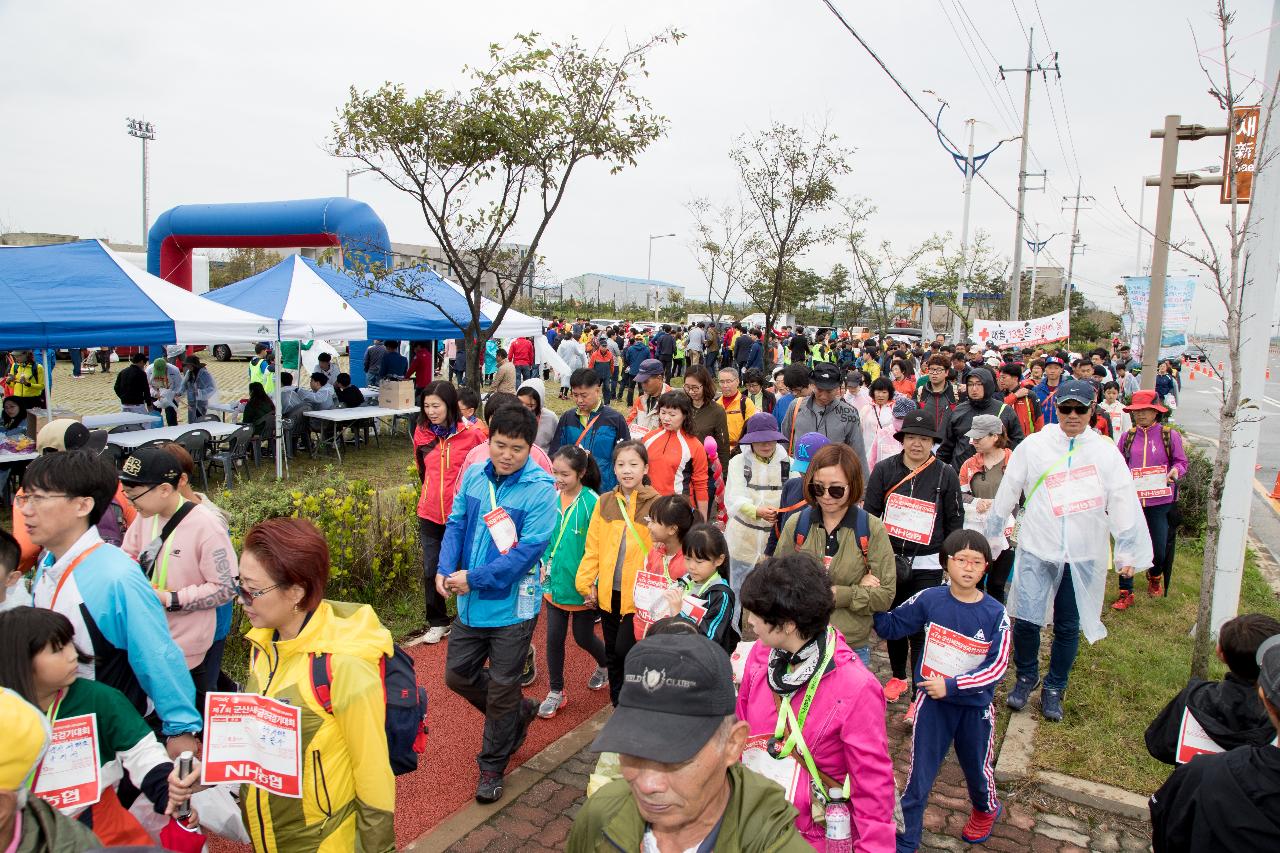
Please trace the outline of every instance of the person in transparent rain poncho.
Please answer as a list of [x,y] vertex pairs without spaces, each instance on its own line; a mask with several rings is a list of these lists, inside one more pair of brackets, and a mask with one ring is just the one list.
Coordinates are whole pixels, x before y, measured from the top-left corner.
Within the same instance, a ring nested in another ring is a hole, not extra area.
[[1074,380],[1061,383],[1056,396],[1059,421],[1028,437],[1014,451],[988,517],[985,535],[996,553],[1004,548],[1002,527],[1024,494],[1027,498],[1017,540],[1013,585],[1006,601],[1010,617],[1015,618],[1013,649],[1017,680],[1006,701],[1010,708],[1021,711],[1039,683],[1039,651],[1042,625],[1053,624],[1053,643],[1040,703],[1045,720],[1062,721],[1063,697],[1078,649],[1080,631],[1091,644],[1107,636],[1100,617],[1111,565],[1124,577],[1152,566],[1152,546],[1134,483],[1113,441],[1089,429],[1097,399],[1093,384]]

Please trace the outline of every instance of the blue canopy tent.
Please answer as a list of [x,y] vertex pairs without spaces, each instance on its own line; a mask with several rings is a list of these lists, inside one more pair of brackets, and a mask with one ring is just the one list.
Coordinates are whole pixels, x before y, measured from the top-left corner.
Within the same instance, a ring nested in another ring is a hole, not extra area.
[[[0,304],[5,306],[0,327],[0,350],[37,349],[47,352],[60,347],[85,347],[153,342],[160,344],[209,344],[261,339],[276,336],[276,321],[231,307],[213,305],[133,266],[98,241],[86,240],[69,243],[21,247],[0,247]],[[52,392],[47,401],[52,409]]]

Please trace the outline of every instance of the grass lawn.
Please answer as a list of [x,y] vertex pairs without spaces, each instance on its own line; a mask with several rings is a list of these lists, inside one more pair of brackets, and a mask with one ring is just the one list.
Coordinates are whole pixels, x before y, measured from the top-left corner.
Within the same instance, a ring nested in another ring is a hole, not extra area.
[[[1062,724],[1040,723],[1036,737],[1034,766],[1150,795],[1167,779],[1172,769],[1148,756],[1143,737],[1150,720],[1187,684],[1192,646],[1191,630],[1196,614],[1202,548],[1197,540],[1179,540],[1169,598],[1148,599],[1144,574],[1136,577],[1137,606],[1119,614],[1109,608],[1117,593],[1114,579],[1110,584],[1103,620],[1110,635],[1092,647],[1083,641],[1065,698],[1066,718]],[[1265,612],[1280,617],[1280,605],[1261,576],[1249,552],[1241,591],[1240,612]],[[1226,668],[1214,658],[1210,677],[1221,678]]]

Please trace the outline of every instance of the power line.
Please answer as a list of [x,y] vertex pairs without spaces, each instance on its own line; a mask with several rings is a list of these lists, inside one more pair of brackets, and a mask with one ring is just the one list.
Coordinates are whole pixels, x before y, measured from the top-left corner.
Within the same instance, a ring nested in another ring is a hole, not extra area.
[[1013,10],[1023,34],[1025,40],[1030,41],[1030,37],[1026,27],[1022,20],[1021,16],[1016,4],[1015,0],[1010,0]]
[[[959,150],[956,145],[902,83],[881,58],[849,23],[830,0],[822,0],[823,3],[881,68],[912,105],[947,143],[954,149]],[[983,174],[976,175],[1010,210],[1016,213],[1017,209]]]
[[[1018,121],[1017,113],[1009,112],[998,96],[998,87],[983,74],[960,38],[959,33],[951,20],[951,16],[944,4],[944,0],[938,0],[939,6],[956,36],[975,74],[978,78],[988,98],[996,109],[997,113],[1006,124],[1007,129],[1015,134]],[[964,8],[955,1],[951,1],[958,11],[957,15],[969,43],[973,48],[973,52],[979,63],[983,61],[976,43],[960,15]],[[1011,115],[1012,123],[1007,120]]]

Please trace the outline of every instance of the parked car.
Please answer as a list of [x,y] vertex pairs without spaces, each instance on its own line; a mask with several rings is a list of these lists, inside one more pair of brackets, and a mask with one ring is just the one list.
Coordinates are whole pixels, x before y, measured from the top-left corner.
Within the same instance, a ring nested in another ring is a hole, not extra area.
[[[255,354],[255,348],[258,342],[218,344],[209,347],[215,360],[224,362],[233,359],[251,359]],[[344,341],[327,341],[341,355],[349,355],[349,344]],[[262,342],[270,345],[270,341]]]
[[1198,344],[1191,344],[1185,349],[1184,354],[1187,358],[1203,363],[1207,363],[1211,360],[1208,351],[1202,346]]

